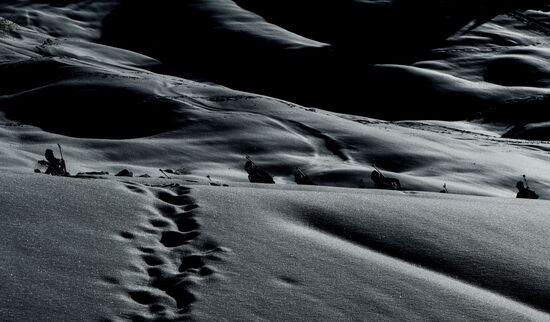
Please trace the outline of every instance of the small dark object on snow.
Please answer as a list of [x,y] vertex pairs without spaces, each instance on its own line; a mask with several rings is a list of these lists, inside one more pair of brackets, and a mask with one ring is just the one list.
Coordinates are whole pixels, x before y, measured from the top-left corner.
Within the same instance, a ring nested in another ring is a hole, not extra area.
[[371,174],[371,178],[375,185],[376,190],[377,189],[398,190],[402,190],[402,188],[399,180],[398,179],[385,177],[381,172],[375,169],[376,170],[373,170]]
[[114,176],[123,177],[133,177],[133,173],[130,171],[126,169],[122,170]]
[[[164,170],[160,169],[159,170],[164,176],[164,178],[169,179],[171,179]],[[162,176],[161,178],[163,178]]]
[[[66,169],[65,162],[62,156],[60,160],[54,156],[53,150],[47,149],[45,152],[45,160],[38,161],[39,164],[43,166],[47,166],[45,174],[56,176],[67,176],[69,175]],[[60,150],[61,152],[61,147]]]
[[258,166],[257,166],[248,156],[246,157],[247,161],[245,164],[245,169],[247,172],[249,181],[253,183],[260,183],[273,184],[275,183],[272,176],[266,171]]
[[34,173],[41,173],[41,170],[40,169],[36,169],[35,168]]
[[449,193],[448,189],[447,188],[446,183],[445,185],[444,183],[443,188],[440,192],[441,193]]
[[539,197],[536,193],[535,191],[531,190],[528,184],[527,183],[526,177],[524,174],[523,177],[524,181],[518,181],[516,184],[516,188],[519,190],[517,194],[516,198],[531,199],[538,199]]
[[144,174],[137,177],[141,178],[150,178],[151,176],[147,174]]
[[313,182],[310,177],[303,172],[298,166],[294,174],[295,182],[299,185],[315,185],[317,184]]
[[222,185],[218,183],[213,181],[210,176],[210,175],[205,176],[208,178],[209,182],[210,185],[213,186],[220,186]]

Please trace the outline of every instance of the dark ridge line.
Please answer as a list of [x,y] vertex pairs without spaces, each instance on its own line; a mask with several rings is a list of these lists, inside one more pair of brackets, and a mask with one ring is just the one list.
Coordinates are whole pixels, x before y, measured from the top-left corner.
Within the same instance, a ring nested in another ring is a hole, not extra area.
[[[525,305],[539,311],[550,314],[550,294],[542,287],[535,289],[515,281],[499,279],[489,280],[484,276],[480,276],[472,275],[458,267],[450,260],[441,259],[435,258],[426,253],[411,251],[405,248],[397,241],[392,244],[388,244],[384,239],[364,233],[349,225],[335,223],[327,219],[321,218],[316,213],[301,213],[303,223],[311,227],[316,228],[326,233],[362,246],[386,256],[399,259],[403,261],[449,277],[491,292]],[[497,267],[500,272],[505,271],[508,276],[518,272],[512,271],[506,271],[506,266],[501,265]]]

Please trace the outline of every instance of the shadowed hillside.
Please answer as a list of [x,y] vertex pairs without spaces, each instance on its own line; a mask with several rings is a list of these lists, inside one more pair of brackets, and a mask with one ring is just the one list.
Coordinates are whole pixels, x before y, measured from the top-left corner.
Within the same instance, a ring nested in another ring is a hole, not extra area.
[[305,321],[472,320],[550,321],[550,161],[550,91],[550,15],[544,1],[372,0],[255,0],[97,0],[62,1],[0,0],[0,256],[0,321]]
[[[425,1],[421,2],[401,1],[290,1],[218,0],[177,2],[163,1],[152,7],[149,1],[123,1],[104,21],[102,42],[143,52],[161,60],[163,64],[154,70],[222,84],[243,90],[278,97],[304,105],[321,107],[330,110],[392,120],[403,119],[436,119],[455,120],[475,117],[476,113],[506,106],[510,103],[474,92],[440,90],[433,85],[440,81],[414,73],[404,73],[378,64],[408,64],[433,57],[431,50],[447,44],[446,40],[451,36],[463,33],[489,21],[499,14],[546,7],[546,1],[483,1]],[[496,77],[486,79],[499,83]]]

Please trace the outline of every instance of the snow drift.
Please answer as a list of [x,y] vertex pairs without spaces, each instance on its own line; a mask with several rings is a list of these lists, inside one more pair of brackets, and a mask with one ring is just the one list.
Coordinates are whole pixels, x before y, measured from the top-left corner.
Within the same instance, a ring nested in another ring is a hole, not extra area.
[[[10,320],[168,320],[364,320],[417,319],[548,320],[550,289],[548,190],[550,185],[548,95],[548,16],[542,2],[374,1],[154,1],[23,1],[4,1],[0,9],[0,179],[0,212],[2,243],[0,318]],[[68,170],[79,177],[55,178],[33,173],[46,148],[54,148],[60,143]],[[369,177],[375,166],[388,176],[399,178],[406,192],[375,191]],[[275,185],[250,184],[243,166],[247,156],[274,176]],[[543,201],[516,201],[514,187],[524,173]],[[298,167],[318,186],[297,186],[293,180]],[[123,169],[135,177],[113,177]],[[449,194],[439,193],[445,183]]]

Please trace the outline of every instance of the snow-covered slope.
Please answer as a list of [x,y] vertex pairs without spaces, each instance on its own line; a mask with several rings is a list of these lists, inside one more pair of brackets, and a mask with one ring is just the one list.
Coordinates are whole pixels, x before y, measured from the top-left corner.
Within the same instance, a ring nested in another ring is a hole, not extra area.
[[[550,320],[549,222],[550,176],[547,100],[548,86],[546,12],[527,10],[512,0],[495,9],[490,0],[481,12],[477,4],[447,3],[458,10],[449,20],[428,14],[424,6],[409,6],[400,1],[321,1],[311,20],[297,18],[316,2],[280,2],[280,7],[296,6],[291,16],[281,17],[272,2],[215,0],[179,2],[167,1],[1,1],[0,18],[0,196],[1,272],[0,320],[261,320]],[[86,175],[76,178],[57,178],[33,173],[47,148],[56,150],[60,143],[70,173],[130,170],[136,177],[123,179],[106,174]],[[250,184],[243,167],[246,155],[275,176],[275,186]],[[375,191],[369,177],[375,165],[387,175],[398,178],[407,192]],[[524,173],[543,201],[516,201],[514,187]],[[340,28],[314,28],[329,14],[350,20]],[[293,172],[299,166],[318,186],[296,186]],[[491,20],[470,30],[458,21]],[[361,28],[365,15],[378,17],[369,28]],[[170,179],[159,179],[159,168],[168,170]],[[433,34],[420,33],[439,24],[442,28]],[[446,2],[438,1],[437,10],[448,9]],[[450,194],[438,194],[445,182]],[[428,20],[412,28],[417,17]]]
[[410,194],[321,187],[287,189],[246,184],[238,187],[217,187],[188,182],[192,177],[169,180],[148,179],[114,180],[55,178],[41,176],[2,174],[0,180],[5,189],[1,192],[2,234],[5,241],[0,249],[4,260],[1,270],[3,284],[1,316],[8,320],[32,320],[39,316],[44,320],[152,320],[156,319],[241,320],[266,320],[479,319],[547,320],[550,280],[548,238],[542,237],[550,227],[546,201],[529,202],[506,199],[430,194]]
[[547,320],[550,278],[548,238],[544,236],[550,225],[546,202],[528,202],[502,199],[415,194],[369,192],[347,189],[276,190],[254,188],[195,187],[193,191],[201,206],[199,210],[202,227],[214,235],[220,244],[231,249],[226,261],[216,266],[220,271],[220,281],[204,289],[202,300],[197,303],[197,315],[207,320],[301,320],[491,320]]
[[[0,253],[3,259],[0,268],[2,284],[2,295],[0,299],[0,317],[6,321],[21,321],[101,320],[138,306],[132,303],[129,295],[123,296],[121,283],[138,288],[143,279],[139,251],[131,246],[136,235],[128,232],[135,231],[146,212],[146,206],[128,190],[111,182],[96,180],[59,179],[42,176],[16,175],[2,173],[0,180],[3,188],[0,192],[1,233],[3,242],[0,248]],[[140,232],[138,236],[154,247],[154,238]]]

